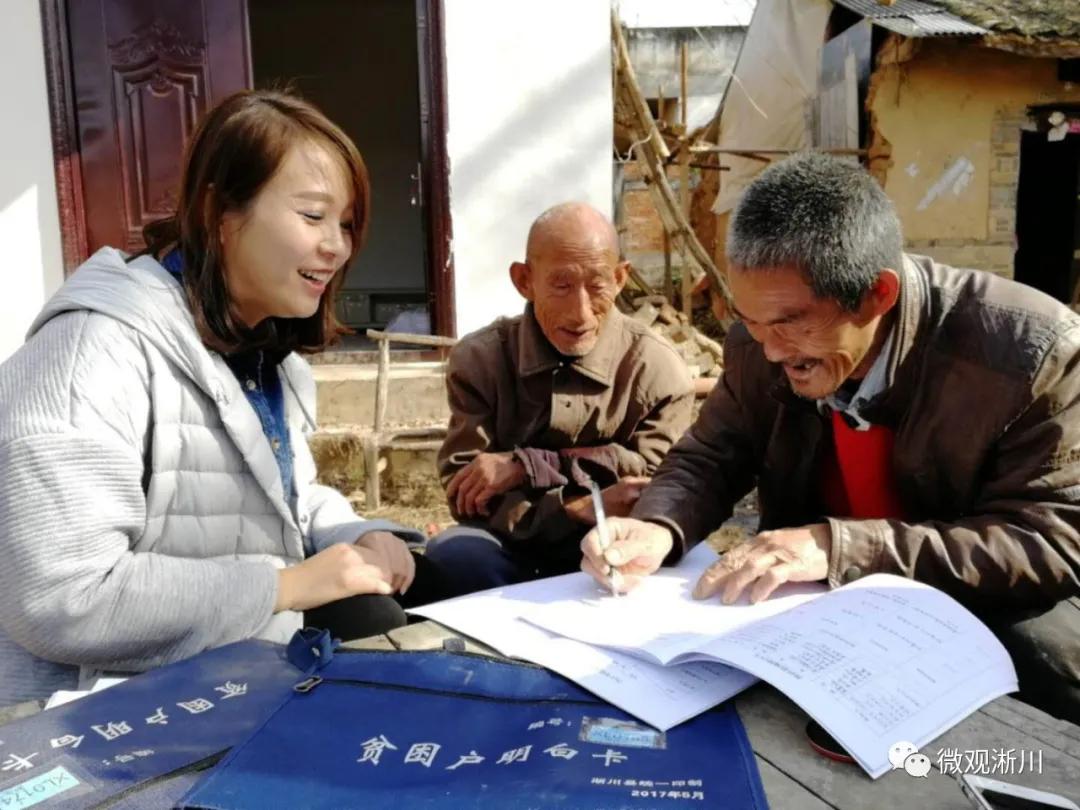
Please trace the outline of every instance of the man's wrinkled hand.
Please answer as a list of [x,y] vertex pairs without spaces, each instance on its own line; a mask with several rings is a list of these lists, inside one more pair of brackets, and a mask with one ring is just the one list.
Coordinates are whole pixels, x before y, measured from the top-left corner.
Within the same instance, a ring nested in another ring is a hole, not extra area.
[[803,527],[763,532],[752,539],[728,551],[702,574],[694,589],[693,596],[698,599],[708,598],[719,593],[724,604],[733,604],[749,586],[749,601],[755,603],[767,598],[781,585],[787,582],[819,581],[827,578],[831,535],[828,524],[815,524]]
[[618,482],[602,490],[602,496],[604,508],[607,517],[627,517],[639,499],[643,490],[650,482],[652,478],[641,476],[625,476],[620,478]]
[[[626,476],[601,491],[606,517],[623,517],[628,515],[651,479],[647,477]],[[592,526],[596,524],[596,517],[591,496],[587,494],[564,501],[564,508],[571,517],[584,524]]]
[[616,517],[605,521],[611,545],[606,549],[601,548],[598,530],[593,529],[582,539],[581,548],[583,556],[581,568],[606,589],[612,581],[612,575],[616,570],[620,576],[614,578],[614,584],[620,592],[627,592],[637,586],[641,580],[655,572],[661,565],[673,546],[674,538],[670,530],[660,525],[625,517]]
[[387,531],[371,531],[362,535],[355,541],[355,545],[366,551],[365,558],[384,572],[385,578],[391,585],[394,592],[404,594],[412,584],[415,574],[415,560],[406,542],[397,536]]
[[469,517],[489,516],[489,503],[492,498],[522,485],[526,477],[524,467],[511,452],[500,453],[481,453],[466,466],[454,475],[447,487],[447,497],[455,503],[457,515]]

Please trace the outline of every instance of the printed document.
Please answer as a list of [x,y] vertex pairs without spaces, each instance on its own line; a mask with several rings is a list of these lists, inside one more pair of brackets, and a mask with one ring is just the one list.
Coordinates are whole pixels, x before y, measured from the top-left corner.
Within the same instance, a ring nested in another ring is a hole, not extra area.
[[920,748],[992,699],[1017,689],[1016,673],[1007,652],[988,628],[950,597],[932,587],[897,576],[877,574],[829,592],[822,582],[783,585],[770,599],[752,606],[746,599],[727,607],[716,598],[699,602],[690,596],[697,577],[717,556],[701,544],[687,557],[688,564],[649,577],[633,592],[617,599],[586,593],[575,598],[564,585],[559,598],[533,604],[521,614],[529,623],[565,637],[675,669],[704,662],[722,663],[765,680],[789,696],[835,737],[873,778],[889,770],[888,749],[900,740]]
[[490,590],[409,610],[489,645],[508,657],[520,658],[545,666],[660,730],[666,730],[726,700],[757,681],[753,675],[716,662],[702,661],[671,668],[611,649],[587,644],[543,629],[522,620],[521,615],[539,606],[563,603],[586,603],[595,598],[607,598],[587,575],[577,573]]

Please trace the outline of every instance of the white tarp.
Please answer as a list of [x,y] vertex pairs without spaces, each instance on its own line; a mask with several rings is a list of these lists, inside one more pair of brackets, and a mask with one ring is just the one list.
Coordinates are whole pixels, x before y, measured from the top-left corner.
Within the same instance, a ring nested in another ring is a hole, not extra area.
[[[759,0],[729,87],[720,123],[719,146],[726,149],[803,149],[812,145],[807,113],[809,100],[816,95],[825,28],[832,6],[830,0]],[[721,164],[731,168],[722,175],[720,192],[712,210],[719,214],[733,209],[745,187],[767,164],[761,161],[721,154]]]

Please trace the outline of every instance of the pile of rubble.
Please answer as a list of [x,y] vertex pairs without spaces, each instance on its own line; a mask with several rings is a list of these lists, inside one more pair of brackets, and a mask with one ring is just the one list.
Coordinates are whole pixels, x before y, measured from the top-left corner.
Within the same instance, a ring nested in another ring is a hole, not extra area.
[[670,342],[690,368],[693,377],[719,377],[723,369],[723,350],[721,344],[702,333],[691,324],[685,315],[677,310],[661,295],[644,295],[634,300],[628,316],[651,328]]

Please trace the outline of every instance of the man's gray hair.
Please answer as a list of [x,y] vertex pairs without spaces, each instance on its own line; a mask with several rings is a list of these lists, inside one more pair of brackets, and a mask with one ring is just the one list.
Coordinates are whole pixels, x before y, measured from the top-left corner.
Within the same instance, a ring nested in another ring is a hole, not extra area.
[[741,270],[794,267],[805,273],[815,295],[836,300],[846,309],[854,312],[884,267],[900,271],[903,246],[900,224],[893,205],[873,177],[856,164],[818,152],[801,153],[770,166],[749,185],[733,213],[728,232],[726,251],[729,263]]

